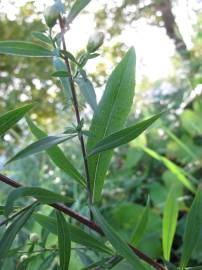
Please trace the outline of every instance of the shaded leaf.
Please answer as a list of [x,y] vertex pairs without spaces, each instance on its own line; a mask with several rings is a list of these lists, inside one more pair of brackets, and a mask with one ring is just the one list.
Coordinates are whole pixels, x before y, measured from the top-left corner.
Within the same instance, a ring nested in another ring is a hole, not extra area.
[[187,266],[188,263],[190,258],[199,238],[201,227],[202,229],[202,210],[201,212],[202,206],[202,188],[200,187],[199,187],[192,204],[187,217],[183,239],[182,254],[180,265],[180,268],[183,269]]
[[14,125],[22,118],[23,118],[26,113],[33,108],[33,104],[29,104],[24,106],[7,112],[0,116],[0,135],[2,135]]
[[0,41],[0,54],[13,55],[23,56],[32,57],[50,57],[54,56],[54,53],[46,48],[45,48],[40,45],[34,43],[21,41]]
[[61,70],[62,71],[57,71],[51,74],[51,76],[56,77],[60,77],[65,78],[63,77],[68,77],[68,75],[67,71],[63,71]]
[[146,120],[129,127],[112,134],[106,137],[95,145],[93,149],[89,154],[89,156],[114,148],[127,143],[139,136],[142,132],[143,132],[152,124],[163,114],[161,113],[158,114]]
[[131,249],[127,244],[127,243],[123,241],[120,237],[115,231],[106,221],[99,211],[96,207],[92,207],[92,209],[95,220],[100,226],[105,234],[107,238],[119,254],[123,256],[132,266],[136,266],[138,270],[139,269],[145,269],[145,268],[140,261],[140,260]]
[[60,269],[63,270],[68,270],[71,252],[71,240],[70,231],[66,221],[63,215],[63,214],[58,211],[56,212],[57,220],[57,225],[58,243],[58,248],[60,264]]
[[[62,150],[58,147],[60,146],[52,146],[52,147],[46,150],[46,151],[48,155],[55,165],[68,175],[75,179],[77,181],[83,186],[85,187],[86,185],[85,180],[83,177],[64,154]],[[26,120],[29,127],[31,131],[37,139],[42,139],[42,138],[47,136],[47,134],[37,126],[34,123],[29,117],[26,117]],[[75,129],[74,132],[75,134]]]
[[38,200],[42,203],[47,204],[58,202],[63,202],[63,203],[67,202],[71,202],[74,201],[70,198],[42,188],[36,187],[20,187],[16,189],[11,191],[8,196],[7,199],[5,207],[5,215],[8,216],[12,210],[13,208],[14,201],[21,197],[31,196]]
[[80,12],[88,5],[91,0],[76,0],[71,9],[67,17],[66,21],[67,23],[71,23]]
[[[131,48],[124,57],[112,73],[108,80],[105,91],[99,104],[97,110],[94,114],[90,129],[90,132],[96,136],[88,138],[87,147],[88,153],[90,153],[96,144],[100,141],[105,137],[122,128],[125,122],[130,111],[133,99],[134,94],[135,78],[135,52],[133,48]],[[107,152],[99,154],[92,156],[88,159],[89,165],[90,176],[91,184],[91,191],[93,195],[93,201],[98,201],[100,200],[102,188],[104,183],[104,179],[112,156],[112,151],[107,151]]]

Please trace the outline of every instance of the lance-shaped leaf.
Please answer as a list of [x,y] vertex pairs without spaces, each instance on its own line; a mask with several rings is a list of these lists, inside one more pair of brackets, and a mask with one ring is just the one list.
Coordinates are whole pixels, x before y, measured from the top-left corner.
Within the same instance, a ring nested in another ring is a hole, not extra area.
[[171,249],[176,229],[178,213],[178,207],[177,196],[176,187],[174,186],[170,191],[167,198],[163,214],[163,228],[162,235],[163,251],[164,257],[168,262],[170,259]]
[[93,86],[89,79],[80,78],[76,78],[75,80],[79,87],[83,96],[85,97],[87,103],[90,105],[94,112],[96,112],[97,108],[97,103],[95,91]]
[[65,203],[74,201],[72,199],[72,198],[58,194],[52,191],[47,190],[42,188],[36,187],[20,187],[14,190],[13,190],[9,193],[5,207],[5,215],[8,216],[11,212],[12,211],[14,202],[19,198],[23,197],[30,196],[38,200],[42,203],[44,204],[48,204],[57,202],[61,202]]
[[118,253],[119,254],[125,258],[132,266],[136,266],[138,270],[144,269],[145,270],[145,268],[142,264],[140,260],[131,249],[127,244],[127,243],[120,238],[120,237],[115,231],[107,222],[96,207],[92,207],[92,210],[95,220],[100,226],[105,234],[107,238]]
[[183,183],[185,187],[189,189],[190,191],[194,193],[196,192],[196,188],[195,187],[192,183],[186,176],[186,172],[181,168],[165,157],[160,155],[156,152],[151,149],[150,149],[146,147],[141,146],[144,151],[149,155],[155,159],[163,163],[168,169],[169,170],[176,176],[176,179]]
[[[85,187],[86,185],[85,180],[83,177],[64,154],[62,150],[58,147],[60,146],[52,146],[52,147],[46,150],[46,151],[48,155],[55,165],[68,175],[75,179],[77,181],[83,186]],[[26,120],[29,127],[33,135],[38,139],[42,139],[43,137],[47,137],[47,134],[37,126],[34,123],[29,117],[26,117]]]
[[66,21],[67,23],[71,23],[78,14],[88,5],[91,0],[76,0],[71,9],[67,17]]
[[145,231],[148,223],[149,215],[149,201],[148,199],[147,205],[144,210],[140,219],[132,234],[131,240],[130,243],[136,245],[138,244],[144,234]]
[[41,46],[37,44],[29,42],[19,41],[0,41],[0,54],[13,55],[31,57],[51,57],[55,54],[53,52],[48,49]]
[[[90,153],[96,144],[100,141],[105,137],[123,128],[123,126],[129,114],[133,99],[134,94],[135,78],[135,52],[133,48],[131,48],[124,57],[112,73],[108,80],[105,91],[96,111],[94,114],[91,126],[90,131],[94,136],[88,138],[87,147],[88,153]],[[91,191],[93,195],[93,201],[99,201],[100,199],[105,176],[112,156],[112,151],[107,151],[107,152],[99,154],[92,156],[88,159],[89,165],[90,176],[91,186]]]
[[19,152],[6,163],[10,163],[12,161],[27,157],[28,156],[35,154],[48,149],[53,146],[68,140],[76,136],[77,135],[68,136],[70,135],[63,134],[59,134],[61,135],[51,136],[45,137],[31,144]]
[[57,226],[58,244],[58,249],[60,265],[60,269],[63,270],[68,270],[71,252],[71,240],[70,231],[66,221],[63,215],[63,214],[58,211],[56,212],[57,218]]
[[106,137],[95,145],[93,149],[90,153],[89,156],[92,155],[111,149],[115,148],[119,146],[127,143],[133,140],[137,137],[143,132],[159,118],[162,114],[163,113],[160,113],[146,120],[129,127],[112,134]]
[[35,39],[48,44],[52,44],[52,40],[46,35],[44,33],[38,32],[32,32],[32,35]]
[[181,259],[180,266],[181,269],[185,269],[188,263],[194,249],[196,245],[200,235],[200,231],[202,227],[202,187],[199,187],[199,188],[196,194],[187,217],[183,239],[182,255]]
[[[61,77],[59,78],[64,91],[66,96],[69,98],[73,97],[72,96],[70,84],[68,77],[66,75],[66,79],[65,77]],[[62,59],[56,56],[53,59],[53,64],[56,70],[56,71],[60,72],[61,71],[66,71],[67,73],[67,69],[65,64]]]
[[[68,223],[71,235],[71,241],[87,247],[97,251],[102,252],[109,254],[113,254],[111,249],[107,247],[104,243],[97,239],[94,235],[90,235],[90,234],[82,230],[77,226]],[[57,222],[55,218],[37,213],[35,213],[34,216],[35,220],[43,227],[47,229],[50,232],[56,235],[57,235]]]
[[24,225],[29,219],[33,212],[36,206],[36,204],[35,203],[32,207],[25,211],[13,221],[13,223],[7,228],[0,241],[0,265],[2,261],[5,257],[10,248],[16,236],[16,235],[21,229]]
[[0,116],[0,136],[2,135],[14,125],[22,118],[23,118],[26,113],[31,109],[32,109],[33,105],[34,104],[29,104],[24,106],[7,112]]

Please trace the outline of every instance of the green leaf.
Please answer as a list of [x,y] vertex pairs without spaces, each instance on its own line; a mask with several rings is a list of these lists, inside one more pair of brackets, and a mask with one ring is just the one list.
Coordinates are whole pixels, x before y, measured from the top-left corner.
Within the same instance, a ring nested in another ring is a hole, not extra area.
[[51,44],[52,46],[52,41],[48,36],[43,33],[39,32],[32,32],[32,35],[35,39],[45,43]]
[[2,135],[14,125],[22,118],[23,118],[26,113],[33,108],[33,104],[29,104],[24,106],[10,111],[5,113],[4,114],[0,116],[0,136]]
[[29,145],[25,148],[17,153],[16,155],[9,160],[8,159],[7,164],[11,162],[12,161],[27,157],[28,156],[35,154],[48,149],[58,144],[68,140],[76,136],[77,135],[68,136],[70,135],[63,134],[59,134],[61,135],[49,136],[45,137]]
[[58,248],[60,264],[60,269],[63,270],[68,270],[71,252],[71,240],[70,231],[66,221],[63,215],[63,214],[58,211],[56,212],[57,218],[57,224],[58,242]]
[[13,208],[14,201],[21,197],[31,196],[38,200],[42,203],[45,204],[49,204],[57,202],[64,202],[62,203],[72,202],[72,199],[70,198],[45,189],[37,187],[20,187],[10,192],[7,198],[7,201],[5,207],[5,215],[8,216],[11,212]]
[[[88,153],[90,153],[96,144],[100,141],[105,137],[122,128],[129,114],[133,99],[134,94],[135,78],[135,52],[133,48],[131,48],[124,57],[112,73],[108,80],[105,91],[99,104],[96,112],[93,117],[92,123],[90,128],[90,132],[96,136],[88,138],[87,147]],[[88,159],[89,165],[90,176],[91,184],[91,191],[93,195],[93,201],[99,201],[101,197],[101,193],[104,182],[104,180],[112,155],[112,151],[107,151],[107,152],[99,154],[92,156]]]
[[[71,87],[70,88],[70,83],[68,78],[60,77],[60,81],[66,96],[69,98],[72,98]],[[56,56],[53,59],[53,64],[55,68],[55,70],[60,72],[61,71],[65,71],[65,69],[67,73],[67,69],[65,64],[62,60],[62,59]]]
[[144,234],[148,223],[149,215],[149,201],[148,199],[147,205],[144,210],[140,219],[132,235],[132,237],[130,243],[136,245],[137,247],[137,245],[141,239]]
[[51,74],[51,76],[55,77],[59,77],[66,78],[69,76],[67,72],[67,71],[60,70],[62,71],[57,71]]
[[136,266],[138,270],[139,269],[143,269],[145,270],[145,268],[140,261],[140,260],[135,254],[125,241],[123,241],[120,237],[114,230],[106,221],[99,211],[96,207],[92,207],[93,217],[94,215],[95,220],[100,226],[105,234],[107,238],[119,254],[125,258],[132,266]]
[[186,188],[190,190],[190,191],[194,193],[196,192],[196,188],[195,187],[191,182],[186,176],[186,172],[181,168],[165,157],[164,157],[160,155],[156,152],[151,149],[150,149],[146,147],[141,146],[142,149],[149,155],[155,159],[163,163],[168,169],[170,171],[176,176],[176,179],[183,183]]
[[54,53],[46,48],[43,47],[37,44],[29,42],[17,41],[0,41],[0,54],[13,55],[23,56],[32,57],[50,57],[54,56]]
[[95,113],[97,109],[97,103],[95,91],[93,86],[90,80],[89,79],[77,78],[75,80],[79,87],[81,92],[85,98],[87,102],[93,110]]
[[71,9],[67,17],[66,21],[68,24],[72,22],[79,13],[88,5],[91,0],[76,0]]
[[[71,236],[71,241],[75,242],[83,246],[85,246],[97,251],[102,252],[109,254],[112,254],[112,250],[104,245],[104,244],[93,235],[91,235],[88,233],[82,230],[77,226],[70,224],[68,224],[70,230]],[[57,223],[55,218],[46,216],[35,212],[34,216],[35,220],[42,226],[48,230],[50,232],[56,235],[57,235]]]
[[79,65],[79,64],[73,54],[66,50],[60,50],[60,51],[63,55],[65,57],[69,59],[74,63],[77,65]]
[[[62,150],[58,147],[60,146],[53,146],[47,150],[46,151],[48,155],[55,165],[68,175],[70,176],[78,182],[84,187],[86,186],[85,180],[83,177],[64,154]],[[37,139],[42,139],[42,138],[47,136],[47,134],[37,126],[34,123],[29,117],[26,117],[26,120],[29,127],[31,131]]]
[[189,267],[185,269],[187,270],[202,270],[202,266],[197,266],[193,267]]
[[200,235],[200,231],[202,227],[202,210],[201,212],[202,206],[202,189],[200,186],[194,198],[194,199],[187,217],[183,239],[182,254],[180,265],[180,269],[185,269],[188,263],[194,249],[196,245]]
[[163,114],[161,113],[159,113],[146,120],[129,127],[112,134],[106,137],[95,145],[93,149],[89,154],[89,156],[105,151],[111,149],[115,148],[119,146],[127,143],[133,140],[137,137],[143,132],[152,124]]
[[164,257],[168,262],[170,259],[171,249],[176,229],[178,213],[178,206],[177,197],[176,186],[174,185],[171,189],[169,193],[166,201],[164,210],[163,215],[163,226],[162,237],[163,251]]
[[5,257],[11,246],[16,236],[16,235],[21,229],[24,225],[29,219],[35,209],[36,205],[36,204],[32,205],[28,210],[25,211],[13,221],[13,222],[6,230],[3,236],[0,241],[0,264]]

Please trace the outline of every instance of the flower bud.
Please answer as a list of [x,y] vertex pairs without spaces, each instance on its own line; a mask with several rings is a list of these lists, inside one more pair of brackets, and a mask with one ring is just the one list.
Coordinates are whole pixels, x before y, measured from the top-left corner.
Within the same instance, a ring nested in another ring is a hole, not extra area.
[[33,232],[30,236],[30,241],[34,243],[38,242],[39,238],[38,234],[34,233]]
[[46,23],[48,26],[48,27],[52,28],[55,25],[58,18],[60,14],[59,10],[58,9],[55,5],[51,5],[53,6],[49,6],[45,9],[44,14],[45,19]]
[[20,258],[20,262],[22,262],[26,260],[27,258],[28,260],[28,256],[24,254],[24,256],[23,254]]
[[87,47],[87,51],[90,53],[92,53],[96,51],[103,43],[104,39],[104,34],[101,32],[96,32],[92,35],[91,35],[88,41]]

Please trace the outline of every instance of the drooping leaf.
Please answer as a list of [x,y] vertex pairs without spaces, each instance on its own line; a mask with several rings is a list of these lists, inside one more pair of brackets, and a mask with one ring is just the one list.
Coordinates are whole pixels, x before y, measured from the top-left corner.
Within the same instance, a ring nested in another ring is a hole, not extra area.
[[188,214],[186,222],[184,235],[183,238],[182,255],[180,263],[180,268],[184,270],[188,263],[190,258],[199,238],[201,227],[202,229],[202,188],[200,187],[199,187],[192,204]]
[[45,43],[52,44],[52,42],[50,38],[48,36],[41,32],[32,32],[32,35],[35,39]]
[[[82,230],[77,226],[68,223],[71,235],[71,241],[95,250],[109,254],[112,254],[112,250],[106,246],[105,247],[104,243],[97,239],[94,235],[90,235],[90,234]],[[34,216],[35,220],[42,226],[48,230],[50,232],[56,235],[57,235],[57,223],[55,218],[47,216],[37,213],[35,213]]]
[[89,79],[77,78],[75,80],[79,87],[82,94],[85,98],[88,104],[90,105],[94,112],[96,112],[97,108],[97,103],[95,91],[93,86]]
[[35,209],[36,205],[36,204],[32,205],[28,210],[25,211],[15,219],[11,225],[7,228],[0,241],[0,264],[1,264],[6,255],[10,248],[16,236],[16,235],[21,229],[24,225],[29,219]]
[[[70,87],[70,83],[68,78],[61,77],[59,78],[64,91],[66,96],[70,99],[72,98],[71,88]],[[53,59],[53,64],[55,68],[55,70],[59,72],[62,71],[66,71],[67,73],[67,69],[65,64],[62,59],[56,56]]]
[[0,116],[0,136],[2,135],[14,125],[22,118],[23,118],[26,113],[33,108],[33,104],[29,104],[24,106],[7,112]]
[[70,136],[65,134],[59,134],[61,135],[49,136],[45,137],[27,146],[27,147],[20,151],[13,157],[9,160],[6,162],[9,163],[12,161],[27,157],[28,156],[35,154],[48,149],[58,144],[68,140],[76,136],[74,135]]
[[76,0],[71,9],[67,17],[67,23],[71,23],[80,12],[88,5],[91,0]]
[[92,210],[95,220],[100,226],[105,234],[107,238],[119,254],[125,258],[132,266],[136,266],[138,270],[144,269],[145,270],[145,268],[142,264],[140,260],[131,249],[127,244],[128,243],[124,242],[116,232],[107,222],[96,207],[92,207]]
[[21,41],[0,41],[0,54],[13,55],[31,57],[50,57],[54,56],[54,53],[46,48],[45,48],[40,45],[34,43]]
[[164,257],[168,262],[170,259],[171,249],[176,229],[178,213],[178,206],[177,197],[176,186],[174,185],[173,189],[172,187],[168,195],[165,205],[163,215],[163,226],[162,237],[163,251]]
[[[122,128],[125,122],[130,111],[133,99],[134,94],[135,78],[135,52],[132,47],[125,56],[112,73],[108,80],[105,91],[96,111],[94,114],[90,129],[90,131],[95,137],[88,137],[87,148],[89,154],[96,144],[100,141],[105,137]],[[112,151],[107,151],[107,152],[99,154],[92,156],[88,159],[89,165],[90,176],[91,184],[91,189],[93,196],[93,201],[99,201],[100,198],[105,176],[112,156]]]
[[[68,175],[75,179],[77,181],[83,186],[85,187],[86,185],[85,180],[84,178],[72,164],[69,160],[64,154],[63,151],[58,147],[60,146],[54,146],[46,150],[48,155],[55,165]],[[34,124],[34,122],[28,117],[26,117],[26,120],[29,127],[32,133],[38,139],[42,139],[42,138],[47,136],[47,135],[44,131]]]
[[63,214],[58,211],[56,212],[57,218],[57,226],[58,244],[58,248],[60,265],[60,269],[63,270],[68,270],[71,252],[71,240],[70,231],[66,221],[63,215]]
[[148,223],[149,215],[149,201],[148,199],[147,205],[144,210],[140,219],[132,234],[131,240],[130,243],[136,245],[138,244],[144,234],[145,231]]
[[13,208],[14,201],[21,197],[23,197],[30,196],[38,200],[42,203],[47,204],[49,204],[57,202],[64,202],[62,203],[68,202],[72,202],[72,199],[66,196],[64,196],[60,194],[58,194],[52,191],[47,190],[42,188],[36,187],[19,187],[19,188],[12,190],[8,195],[5,207],[5,215],[8,216],[12,210]]
[[196,192],[196,188],[195,187],[192,183],[186,176],[186,172],[181,168],[165,157],[160,155],[156,152],[153,150],[146,147],[141,146],[144,151],[149,155],[155,159],[163,163],[168,169],[170,171],[176,176],[176,179],[183,183],[185,187],[189,189],[190,191],[194,193]]
[[136,138],[158,119],[162,114],[163,113],[160,113],[146,120],[129,127],[114,133],[106,137],[95,145],[93,149],[89,154],[89,156],[92,155],[114,148],[127,143]]

